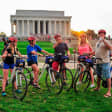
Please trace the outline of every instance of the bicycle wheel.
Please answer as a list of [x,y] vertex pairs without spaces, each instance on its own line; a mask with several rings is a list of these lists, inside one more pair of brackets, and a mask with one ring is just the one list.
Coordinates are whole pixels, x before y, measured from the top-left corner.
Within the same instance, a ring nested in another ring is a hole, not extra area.
[[[90,76],[90,72],[86,71],[79,73],[78,76],[77,76],[75,81],[74,82],[74,88],[75,92],[79,92],[78,91],[82,92],[86,91],[90,84],[91,77]],[[80,83],[79,84],[79,82],[80,82]]]
[[[46,87],[47,87],[49,92],[53,94],[60,94],[61,93],[63,88],[62,81],[62,75],[60,74],[56,71],[52,69],[48,69],[48,71],[46,75],[46,81],[45,79]],[[52,80],[52,81],[51,82],[51,80]]]
[[77,68],[74,75],[73,79],[73,83],[75,80],[79,73],[80,75],[82,67],[84,69],[85,69],[84,64],[80,63],[78,65],[77,63]]
[[63,88],[68,91],[71,90],[69,89],[73,87],[73,76],[71,70],[67,68],[65,68],[61,71],[63,82]]
[[33,84],[33,77],[31,71],[27,68],[22,69],[24,70],[25,78],[26,76],[28,86]]
[[27,80],[25,76],[22,72],[18,72],[16,75],[15,74],[12,80],[12,90],[14,98],[16,98],[22,101],[26,95],[28,89]]
[[97,67],[93,66],[93,70],[94,82],[97,83],[97,77],[96,68]]

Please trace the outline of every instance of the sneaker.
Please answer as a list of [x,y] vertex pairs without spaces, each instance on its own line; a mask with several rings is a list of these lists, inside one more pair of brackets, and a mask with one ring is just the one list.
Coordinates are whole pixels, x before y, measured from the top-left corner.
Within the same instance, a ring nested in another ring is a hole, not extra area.
[[76,85],[79,85],[83,82],[80,81],[76,83],[78,84]]
[[91,88],[95,87],[95,85],[93,84],[91,84],[90,87]]
[[16,89],[16,93],[22,93],[22,91],[18,89]]
[[6,96],[6,92],[4,90],[2,93],[2,96]]

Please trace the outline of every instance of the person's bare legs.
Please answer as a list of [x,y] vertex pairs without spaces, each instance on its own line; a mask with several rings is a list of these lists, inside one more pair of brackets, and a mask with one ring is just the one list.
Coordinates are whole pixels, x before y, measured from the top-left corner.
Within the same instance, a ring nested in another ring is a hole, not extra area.
[[[79,78],[79,82],[81,82],[83,77],[83,75],[84,74],[80,74]],[[81,68],[81,73],[84,71],[84,68]]]
[[97,78],[97,87],[93,90],[97,90],[96,91],[100,89],[101,78]]
[[107,81],[108,86],[108,90],[107,93],[103,96],[106,97],[112,96],[111,95],[111,78],[108,78]]
[[32,64],[32,68],[34,73],[34,78],[33,83],[37,83],[37,86],[38,84],[37,80],[38,82],[38,79],[39,69],[37,65],[38,64]]
[[[15,89],[17,89],[16,81],[15,80],[14,85]],[[12,76],[12,73],[13,69],[10,69],[10,72]]]
[[2,87],[2,91],[5,91],[6,83],[6,82],[8,79],[8,69],[3,69],[3,74]]
[[90,69],[91,81],[94,86],[94,80],[93,71],[91,67]]

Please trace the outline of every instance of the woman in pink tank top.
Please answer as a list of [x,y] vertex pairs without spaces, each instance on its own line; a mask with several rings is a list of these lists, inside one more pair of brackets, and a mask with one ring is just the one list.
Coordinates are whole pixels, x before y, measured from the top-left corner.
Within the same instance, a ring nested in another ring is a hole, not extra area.
[[[87,35],[84,33],[80,35],[80,42],[78,48],[79,55],[82,55],[86,53],[87,54],[91,52],[92,52],[92,47],[91,46],[87,41]],[[92,68],[90,68],[91,82],[90,88],[91,86],[91,88],[95,86],[94,83],[94,79],[93,72]],[[83,75],[81,75],[78,83],[79,85],[81,82],[81,78],[82,80]],[[83,72],[83,69],[82,70]]]
[[87,38],[86,34],[81,34],[80,37],[80,43],[78,47],[78,51],[80,55],[83,55],[84,53],[88,53],[92,52],[92,48],[88,42],[87,44],[87,41],[86,36]]

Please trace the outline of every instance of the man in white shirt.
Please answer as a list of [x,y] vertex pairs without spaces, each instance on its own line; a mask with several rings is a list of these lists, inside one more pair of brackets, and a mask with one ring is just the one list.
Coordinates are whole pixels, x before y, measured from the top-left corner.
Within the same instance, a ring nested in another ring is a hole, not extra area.
[[96,70],[98,78],[97,81],[97,86],[94,90],[98,91],[100,89],[101,77],[102,77],[106,78],[108,87],[108,91],[107,92],[104,96],[105,97],[110,97],[111,95],[111,81],[110,66],[110,59],[109,52],[112,48],[112,46],[109,41],[105,39],[106,33],[106,31],[104,30],[99,30],[98,34],[99,38],[99,40],[96,44],[95,55],[96,58],[100,58],[97,60],[96,61]]

